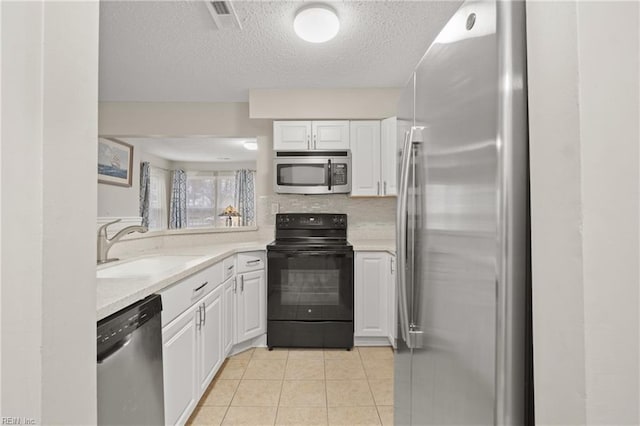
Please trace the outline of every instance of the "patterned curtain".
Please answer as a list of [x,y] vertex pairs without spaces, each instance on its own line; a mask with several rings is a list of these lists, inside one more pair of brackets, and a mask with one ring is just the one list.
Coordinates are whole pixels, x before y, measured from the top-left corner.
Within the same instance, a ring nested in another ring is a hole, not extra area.
[[186,186],[186,174],[184,170],[178,170],[173,171],[172,178],[172,182],[170,206],[169,229],[176,229],[186,227],[187,223],[186,208],[187,189]]
[[142,226],[149,226],[150,186],[150,162],[140,162],[140,182],[139,205],[140,216],[142,217]]
[[251,226],[255,225],[255,171],[243,169],[244,170],[237,170],[235,176],[235,182],[236,192],[234,198],[234,202],[240,215],[240,226]]

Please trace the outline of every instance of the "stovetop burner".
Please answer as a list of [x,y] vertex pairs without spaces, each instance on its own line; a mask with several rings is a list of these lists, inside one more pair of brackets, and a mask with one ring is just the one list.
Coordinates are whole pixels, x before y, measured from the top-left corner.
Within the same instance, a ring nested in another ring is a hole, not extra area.
[[336,240],[328,240],[324,241],[299,239],[294,241],[290,240],[285,241],[281,240],[277,240],[267,245],[267,250],[333,250],[331,251],[340,250],[353,250],[352,245],[345,240],[338,241]]
[[268,245],[268,248],[282,248],[287,247],[296,248],[315,249],[329,248],[333,249],[342,247],[347,248],[352,248],[347,239],[347,214],[336,214],[320,213],[316,214],[308,213],[295,213],[293,214],[276,214],[276,224],[275,241]]

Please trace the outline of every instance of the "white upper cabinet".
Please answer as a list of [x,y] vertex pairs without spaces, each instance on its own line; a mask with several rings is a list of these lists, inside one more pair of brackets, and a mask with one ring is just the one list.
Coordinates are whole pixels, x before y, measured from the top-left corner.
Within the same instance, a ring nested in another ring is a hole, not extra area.
[[312,121],[312,129],[313,145],[311,149],[318,150],[344,150],[350,148],[349,121],[344,120],[340,121]]
[[352,196],[392,196],[397,194],[397,185],[396,181],[398,150],[396,139],[396,118],[392,117],[381,121],[376,120],[356,121],[350,121],[351,132],[352,170]]
[[381,194],[380,167],[380,121],[376,120],[368,120],[366,121],[351,121],[350,126],[350,132],[352,159],[352,196],[376,196]]
[[395,116],[381,121],[381,167],[382,195],[388,196],[397,195],[397,168],[399,161],[399,147],[397,141],[397,121]]
[[299,150],[344,150],[350,148],[349,137],[349,120],[341,120],[337,121],[274,121],[274,151]]
[[273,125],[274,133],[274,150],[308,150],[311,143],[311,131],[312,127],[310,121],[274,121]]

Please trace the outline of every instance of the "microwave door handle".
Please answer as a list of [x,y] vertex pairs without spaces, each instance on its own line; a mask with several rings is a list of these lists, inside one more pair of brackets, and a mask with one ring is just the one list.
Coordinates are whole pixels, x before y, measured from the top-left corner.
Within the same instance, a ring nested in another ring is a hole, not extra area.
[[332,162],[330,158],[328,161],[328,190],[331,191],[332,183]]

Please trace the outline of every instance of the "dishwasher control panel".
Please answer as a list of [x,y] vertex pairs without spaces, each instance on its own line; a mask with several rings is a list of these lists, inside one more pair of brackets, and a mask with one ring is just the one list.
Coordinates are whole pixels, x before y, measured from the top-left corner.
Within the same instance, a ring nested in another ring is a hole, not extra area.
[[161,313],[162,308],[161,297],[158,295],[152,295],[129,306],[99,321],[97,325],[97,344],[98,358],[100,358],[100,354],[107,351],[118,343],[124,341],[135,330],[143,325],[153,317]]

